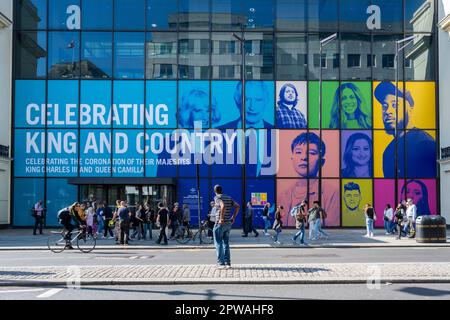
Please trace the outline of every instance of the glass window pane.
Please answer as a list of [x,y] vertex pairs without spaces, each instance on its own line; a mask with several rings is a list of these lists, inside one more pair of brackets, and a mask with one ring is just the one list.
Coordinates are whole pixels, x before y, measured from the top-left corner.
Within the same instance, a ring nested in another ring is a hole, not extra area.
[[277,17],[276,26],[278,30],[306,31],[307,27],[307,0],[278,0],[276,9],[277,13]]
[[48,50],[49,54],[48,61],[48,74],[49,78],[75,78],[79,77],[79,56],[80,51],[79,48],[79,32],[48,32],[49,45]]
[[405,32],[432,32],[434,28],[434,1],[428,0],[406,0],[405,3]]
[[284,80],[306,80],[307,76],[307,65],[308,61],[307,59],[308,55],[307,50],[307,37],[303,34],[277,34],[277,79]]
[[405,48],[405,80],[435,80],[434,48],[433,35],[429,35],[421,34],[423,35],[418,35],[416,39]]
[[115,61],[114,62],[115,78],[130,79],[144,79],[144,43],[145,37],[144,33],[119,33],[115,33],[114,42]]
[[112,33],[102,32],[84,32],[82,35],[81,70],[81,77],[86,78],[110,78],[112,75]]
[[257,30],[266,29],[273,29],[275,12],[274,11],[274,5],[273,0],[242,0],[243,4],[243,13],[246,18],[245,29],[259,29]]
[[[331,80],[338,79],[339,75],[340,60],[339,57],[339,40],[335,39],[329,43],[323,48],[322,67],[322,75],[324,80]],[[330,35],[329,33],[319,34],[321,35],[313,34],[309,35],[309,55],[308,60],[313,63],[309,63],[309,79],[311,80],[315,79],[315,80],[319,79],[320,68],[319,67],[319,62],[320,40],[324,39]]]
[[244,38],[245,36],[246,69],[246,73],[245,75],[246,79],[263,80],[269,80],[274,78],[274,63],[273,40],[273,35],[268,33],[245,33]]
[[35,221],[31,214],[31,208],[40,200],[44,201],[44,179],[14,179],[14,210],[13,217],[14,226],[33,226]]
[[177,0],[147,0],[146,10],[147,14],[147,30],[176,30],[178,25],[178,9]]
[[240,42],[229,33],[212,33],[212,79],[241,79],[242,58]]
[[15,77],[18,79],[29,79],[44,78],[46,74],[46,59],[47,55],[46,40],[46,32],[17,32],[16,35],[15,58]]
[[369,6],[370,6],[371,0],[340,0],[340,30],[343,31],[355,32],[358,31],[364,32],[369,30],[366,23],[369,16],[366,12]]
[[175,79],[177,76],[177,48],[178,44],[177,37],[177,33],[162,33],[155,32],[146,34],[146,55],[147,59],[146,74],[146,79]]
[[242,13],[241,6],[240,2],[232,0],[212,0],[211,4],[212,6],[212,30],[241,30],[242,26],[246,23],[245,18]]
[[83,0],[82,5],[82,21],[83,29],[100,30],[108,30],[112,29],[113,7],[113,1],[109,0]]
[[[372,74],[373,80],[395,80],[394,58],[395,56],[395,42],[403,37],[400,35],[377,35],[373,37],[372,50],[376,60],[376,65],[372,69]],[[402,80],[403,78],[403,52],[401,52],[399,56],[399,79]]]
[[308,5],[308,28],[313,31],[328,30],[336,31],[338,27],[338,1],[334,0],[309,0]]
[[179,0],[179,24],[180,30],[209,30],[210,19],[209,6],[209,1],[199,0]]
[[209,95],[210,89],[208,81],[180,81],[179,84],[178,118],[179,128],[185,128],[192,129],[201,125],[203,129],[208,129],[211,127],[210,122],[210,100]]
[[47,23],[47,0],[21,0],[17,2],[16,7],[17,9],[15,23],[17,29],[33,30],[40,29],[46,29]]
[[47,193],[46,206],[47,210],[46,223],[47,226],[60,226],[57,220],[57,212],[62,209],[69,206],[77,200],[78,190],[78,186],[68,184],[67,179],[47,179]]
[[209,79],[209,62],[210,46],[209,33],[199,33],[180,33],[178,42],[179,44],[179,79]]
[[375,5],[379,7],[381,15],[381,29],[376,29],[377,31],[396,32],[403,32],[403,0],[372,0],[372,5]]
[[[108,144],[111,140],[111,130],[97,130],[89,129],[89,130],[80,130],[80,144],[81,146],[80,151],[82,160],[80,164],[80,177],[109,177],[111,170],[111,150]],[[88,145],[93,147],[86,148],[87,144]],[[96,143],[92,143],[92,141],[96,141]]]
[[67,29],[74,30],[79,29],[81,20],[80,13],[80,0],[49,0],[49,29],[55,29],[62,30]]
[[114,15],[114,22],[116,30],[141,30],[145,29],[145,0],[115,0],[114,5],[115,14]]
[[371,68],[367,66],[367,55],[370,55],[371,49],[370,36],[355,34],[342,34],[340,43],[341,51],[341,80],[371,80]]

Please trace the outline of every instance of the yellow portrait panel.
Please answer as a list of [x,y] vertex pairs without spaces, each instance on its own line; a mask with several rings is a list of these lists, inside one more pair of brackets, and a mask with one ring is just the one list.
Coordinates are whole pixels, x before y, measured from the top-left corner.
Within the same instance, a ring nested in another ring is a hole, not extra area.
[[366,203],[373,204],[372,179],[342,179],[342,227],[361,227],[366,225],[363,209]]

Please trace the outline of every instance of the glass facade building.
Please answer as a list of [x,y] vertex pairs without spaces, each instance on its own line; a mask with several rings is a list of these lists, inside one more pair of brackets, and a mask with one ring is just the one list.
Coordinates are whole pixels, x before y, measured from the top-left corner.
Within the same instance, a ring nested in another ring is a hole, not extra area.
[[[436,2],[431,0],[18,0],[14,2],[13,131],[12,226],[31,226],[34,222],[28,211],[41,198],[48,208],[47,225],[57,225],[56,211],[74,202],[95,198],[114,205],[116,199],[126,199],[132,204],[149,200],[186,203],[191,206],[193,218],[197,215],[197,174],[200,181],[202,216],[206,216],[215,184],[219,184],[243,207],[250,200],[258,207],[266,202],[283,205],[285,227],[296,224],[288,211],[302,200],[320,200],[328,215],[326,225],[332,227],[364,226],[363,205],[371,202],[380,216],[388,202],[391,206],[406,198],[413,198],[421,214],[439,214],[439,179],[436,161],[439,147],[439,106],[436,98],[437,86]],[[415,36],[400,53],[396,64],[396,41],[411,36]],[[320,41],[335,32],[337,36],[319,55]],[[323,77],[322,105],[319,104],[320,72]],[[383,226],[381,215],[375,225]],[[233,34],[243,39],[242,45]]]

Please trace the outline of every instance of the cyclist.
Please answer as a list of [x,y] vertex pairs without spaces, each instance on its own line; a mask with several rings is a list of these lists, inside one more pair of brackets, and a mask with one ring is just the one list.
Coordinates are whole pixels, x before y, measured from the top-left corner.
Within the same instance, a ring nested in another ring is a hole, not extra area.
[[[77,201],[70,206],[62,209],[58,212],[57,216],[60,224],[64,226],[65,230],[67,230],[67,234],[65,235],[66,245],[66,249],[73,249],[71,242],[72,232],[76,227],[83,226],[83,222],[85,225],[85,221],[82,220],[78,212],[80,208],[80,205]],[[74,225],[72,224],[72,220],[76,224]]]

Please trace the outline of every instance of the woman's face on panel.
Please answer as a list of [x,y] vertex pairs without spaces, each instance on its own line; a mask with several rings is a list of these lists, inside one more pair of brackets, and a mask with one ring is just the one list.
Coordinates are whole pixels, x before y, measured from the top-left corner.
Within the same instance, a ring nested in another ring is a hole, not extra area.
[[353,90],[352,90],[348,88],[344,88],[341,94],[341,104],[344,111],[347,117],[353,116],[358,106],[358,104],[356,96]]
[[363,139],[357,139],[354,143],[351,150],[352,160],[356,165],[363,166],[368,164],[371,158],[371,154],[369,142],[367,140]]

